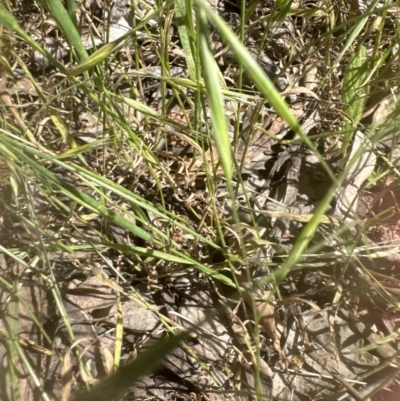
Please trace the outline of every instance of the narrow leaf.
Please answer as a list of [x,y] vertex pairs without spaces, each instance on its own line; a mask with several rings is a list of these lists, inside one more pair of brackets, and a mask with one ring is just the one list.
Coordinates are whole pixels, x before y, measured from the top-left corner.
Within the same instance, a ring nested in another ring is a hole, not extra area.
[[8,30],[13,31],[17,30],[18,28],[18,23],[16,19],[14,17],[6,8],[3,4],[0,4],[0,24],[5,26]]
[[312,142],[304,133],[300,125],[291,110],[275,87],[271,80],[267,77],[258,63],[251,55],[246,48],[240,41],[225,22],[207,5],[205,1],[197,0],[196,4],[198,5],[199,9],[204,9],[208,17],[218,30],[220,34],[236,57],[239,63],[243,66],[247,73],[258,88],[275,110],[300,137],[318,159],[318,160],[334,183],[338,182],[331,169]]
[[69,45],[71,49],[75,49],[81,61],[88,59],[88,54],[82,42],[81,37],[78,32],[74,24],[60,0],[44,0],[46,7],[50,12],[56,21],[58,26]]
[[213,128],[213,133],[219,156],[221,164],[227,180],[228,187],[230,187],[230,182],[232,175],[232,151],[228,132],[224,107],[220,83],[218,79],[218,68],[209,48],[208,39],[207,18],[203,10],[199,10],[199,17],[198,21],[200,36],[200,53],[202,72],[209,99],[211,111],[211,120]]
[[351,57],[344,77],[342,92],[342,100],[344,104],[344,111],[351,120],[352,121],[346,121],[345,128],[345,134],[342,149],[342,153],[345,154],[348,146],[356,130],[364,110],[369,90],[369,86],[367,82],[369,75],[367,54],[365,46],[361,46],[358,52]]
[[191,36],[190,34],[193,29],[191,15],[192,9],[191,7],[187,7],[186,0],[175,0],[175,9],[176,19],[178,27],[178,31],[181,41],[186,60],[186,63],[189,71],[189,75],[192,80],[196,80],[196,69],[194,60],[192,52],[191,41]]

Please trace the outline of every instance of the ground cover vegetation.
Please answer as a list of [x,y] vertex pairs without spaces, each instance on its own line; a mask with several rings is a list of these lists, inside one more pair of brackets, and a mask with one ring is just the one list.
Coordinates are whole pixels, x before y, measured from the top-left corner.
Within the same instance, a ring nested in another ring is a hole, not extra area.
[[399,4],[391,1],[292,0],[272,1],[224,0],[44,0],[40,1],[4,0],[0,12],[0,400],[299,400],[394,400],[398,398],[400,290],[399,192]]

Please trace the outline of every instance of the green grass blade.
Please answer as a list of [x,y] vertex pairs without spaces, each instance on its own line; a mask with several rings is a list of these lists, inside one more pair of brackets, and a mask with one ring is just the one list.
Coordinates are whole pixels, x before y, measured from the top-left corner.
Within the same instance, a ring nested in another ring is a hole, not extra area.
[[12,31],[16,31],[17,30],[19,26],[17,21],[13,15],[9,12],[3,4],[0,4],[0,24],[5,26],[8,30]]
[[194,60],[192,50],[191,42],[193,42],[193,22],[191,16],[192,8],[192,4],[191,0],[175,0],[175,12],[179,35],[181,40],[182,46],[185,56],[190,78],[193,80],[196,80],[196,69]]
[[79,75],[87,71],[100,63],[117,51],[121,47],[124,45],[125,41],[134,35],[136,31],[146,26],[149,20],[155,17],[159,13],[156,11],[148,14],[140,23],[136,24],[134,28],[125,33],[124,35],[112,42],[106,44],[98,50],[85,59],[80,61],[82,62],[75,67],[69,72],[69,76],[74,76]]
[[54,66],[60,71],[68,76],[68,72],[61,63],[60,63],[50,54],[46,51],[22,29],[20,27],[17,21],[13,16],[4,6],[5,5],[0,4],[0,24],[4,25],[7,29],[11,31],[15,31],[25,42],[42,55]]
[[316,209],[313,216],[307,225],[303,229],[294,244],[293,248],[283,266],[274,272],[274,278],[267,281],[274,281],[279,282],[284,279],[291,270],[303,257],[303,255],[309,243],[315,234],[322,219],[332,200],[337,188],[336,184],[332,186],[323,200]]
[[69,16],[76,28],[78,28],[78,24],[77,20],[75,4],[75,0],[65,0],[66,8]]
[[[127,254],[131,253],[134,254],[152,258],[161,259],[180,264],[185,265],[190,265],[195,267],[206,275],[210,277],[214,278],[231,287],[235,287],[234,282],[224,274],[219,273],[211,267],[209,267],[181,254],[181,256],[175,256],[161,251],[129,245],[119,244],[110,244],[106,243],[103,245],[111,247]],[[172,248],[170,252],[173,252]]]
[[89,57],[87,52],[82,42],[81,37],[78,32],[77,29],[60,0],[44,0],[44,3],[56,21],[57,25],[61,31],[64,37],[68,43],[71,49],[75,49],[80,61],[84,61]]
[[[351,33],[345,44],[341,50],[331,70],[331,71],[335,68],[336,68],[341,64],[342,60],[343,57],[359,36],[361,32],[368,20],[368,16],[364,17],[358,21],[357,25],[353,28],[352,29]],[[329,74],[331,73],[330,71]]]
[[347,121],[345,125],[345,134],[342,149],[342,153],[345,154],[349,144],[356,130],[362,115],[363,114],[369,91],[369,86],[367,82],[369,75],[369,68],[366,48],[362,45],[358,52],[351,57],[344,77],[342,92],[342,100],[344,104],[344,110],[351,121]]
[[218,30],[221,36],[229,46],[231,50],[235,55],[239,63],[243,66],[254,83],[276,111],[299,136],[318,158],[319,161],[333,182],[336,182],[336,178],[332,172],[331,169],[309,138],[305,135],[300,125],[291,110],[275,87],[271,80],[267,77],[258,63],[251,55],[246,48],[235,35],[226,23],[202,0],[197,0],[198,7],[205,10],[207,16]]
[[230,50],[234,53],[239,63],[244,67],[254,83],[271,104],[276,111],[289,125],[296,133],[302,133],[301,127],[288,106],[284,101],[272,82],[264,73],[257,61],[253,58],[244,45],[240,41],[225,22],[212,10],[202,2],[199,1],[200,8],[204,8],[208,17],[218,30],[225,41],[229,46]]
[[232,153],[226,120],[225,112],[221,89],[221,85],[218,79],[219,75],[219,70],[209,48],[208,39],[207,19],[203,10],[199,10],[198,17],[198,28],[200,35],[200,53],[202,72],[209,99],[211,111],[211,121],[213,128],[213,133],[219,155],[220,161],[227,180],[228,187],[231,187],[232,167]]

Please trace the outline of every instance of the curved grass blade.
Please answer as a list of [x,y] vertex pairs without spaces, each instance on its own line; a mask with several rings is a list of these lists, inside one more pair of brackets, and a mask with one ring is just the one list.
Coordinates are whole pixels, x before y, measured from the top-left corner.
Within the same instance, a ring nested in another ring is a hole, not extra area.
[[290,270],[301,258],[310,241],[313,237],[340,183],[333,173],[331,169],[311,141],[304,133],[300,125],[294,116],[289,107],[274,86],[270,79],[266,76],[257,62],[249,53],[245,47],[234,34],[223,20],[214,12],[201,0],[196,0],[200,9],[204,9],[212,23],[215,25],[237,59],[243,66],[253,81],[268,100],[276,111],[300,137],[303,141],[314,153],[332,180],[333,184],[323,200],[316,209],[311,219],[302,231],[283,267],[264,279],[268,282],[275,281],[274,275],[278,281],[282,279],[288,274]]
[[7,9],[3,4],[0,4],[0,24],[5,26],[8,30],[12,31],[16,31],[19,27],[18,23],[16,19]]
[[236,57],[238,61],[244,68],[254,83],[284,121],[299,135],[302,140],[316,156],[330,178],[334,183],[338,182],[330,167],[318,151],[310,139],[306,136],[297,120],[288,106],[269,78],[265,74],[256,60],[250,54],[246,48],[236,36],[225,22],[202,0],[197,0],[196,4],[198,5],[199,9],[204,9],[208,17],[211,21]]
[[78,65],[69,71],[69,76],[74,76],[79,75],[87,71],[100,63],[117,51],[119,49],[124,46],[125,42],[140,29],[146,25],[148,21],[152,19],[159,14],[159,11],[155,11],[150,13],[139,23],[133,28],[117,39],[111,42],[106,44],[92,54]]
[[202,72],[209,99],[211,111],[211,121],[213,128],[215,140],[221,164],[224,171],[228,187],[231,187],[232,167],[232,151],[227,126],[220,81],[218,80],[219,74],[219,70],[209,48],[208,39],[207,19],[204,11],[200,9],[198,13],[198,28],[200,36],[200,55]]
[[61,31],[64,37],[68,43],[71,49],[75,49],[80,61],[84,61],[89,57],[87,52],[82,42],[81,37],[78,32],[76,27],[70,17],[60,0],[43,0],[46,7],[50,12],[56,21],[58,27]]

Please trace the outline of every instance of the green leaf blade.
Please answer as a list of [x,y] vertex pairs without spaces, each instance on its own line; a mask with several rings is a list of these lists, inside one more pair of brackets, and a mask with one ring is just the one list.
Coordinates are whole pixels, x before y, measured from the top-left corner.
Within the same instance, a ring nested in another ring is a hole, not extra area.
[[368,80],[369,76],[367,52],[365,47],[361,46],[358,52],[351,57],[344,77],[342,92],[342,100],[344,104],[344,111],[351,120],[346,122],[345,127],[345,132],[346,130],[342,147],[342,153],[345,154],[348,146],[355,132],[363,114],[369,91],[369,87]]

